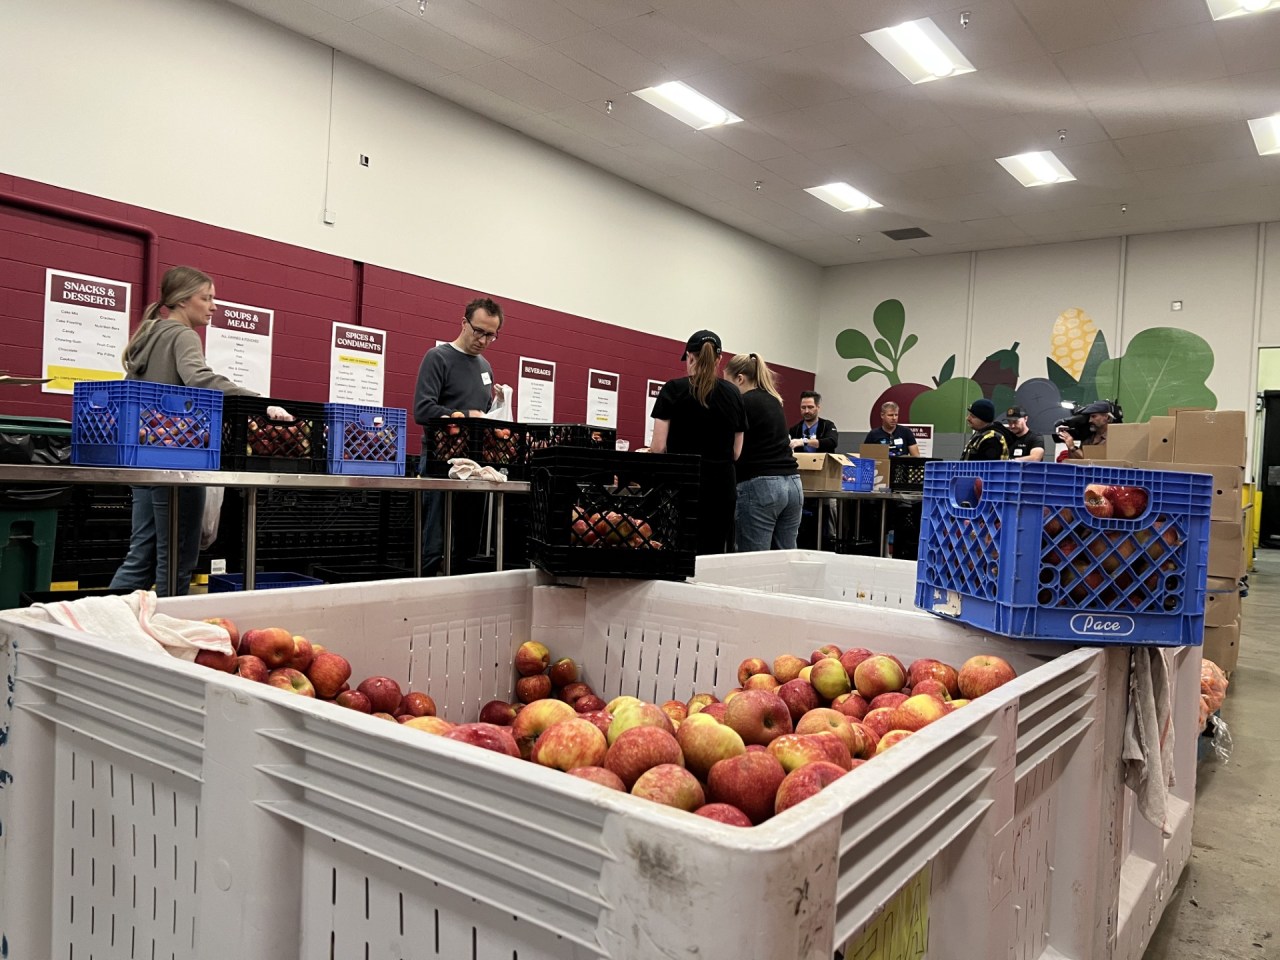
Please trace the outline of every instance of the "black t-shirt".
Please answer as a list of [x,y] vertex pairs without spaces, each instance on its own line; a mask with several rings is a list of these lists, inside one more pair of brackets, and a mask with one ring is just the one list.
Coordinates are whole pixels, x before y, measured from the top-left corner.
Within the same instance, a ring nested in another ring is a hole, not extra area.
[[765,390],[757,388],[742,394],[747,421],[742,452],[736,465],[738,483],[763,476],[788,476],[799,473],[790,445],[787,424],[782,404]]
[[708,406],[704,407],[691,392],[688,376],[666,381],[655,401],[652,413],[653,419],[669,421],[667,452],[679,454],[700,454],[706,463],[732,464],[735,434],[746,430],[746,418],[742,395],[736,386],[718,378],[708,400]]
[[875,444],[886,445],[890,447],[889,453],[890,457],[910,455],[910,447],[916,445],[917,441],[912,431],[901,425],[897,425],[891,435],[882,427],[875,428],[869,432],[864,440],[864,444]]
[[1011,437],[1009,459],[1015,459],[1028,456],[1035,449],[1046,450],[1043,436],[1034,432],[1029,431],[1021,437],[1013,436],[1010,430]]

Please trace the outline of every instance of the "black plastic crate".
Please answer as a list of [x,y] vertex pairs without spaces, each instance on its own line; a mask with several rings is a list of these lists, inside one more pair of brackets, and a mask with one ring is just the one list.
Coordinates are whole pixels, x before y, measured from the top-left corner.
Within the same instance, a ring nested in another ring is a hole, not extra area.
[[530,459],[529,561],[553,575],[681,580],[695,574],[699,465],[698,457],[557,447],[536,452]]
[[506,472],[509,479],[522,480],[526,477],[524,443],[521,425],[513,422],[474,417],[431,418],[425,426],[422,456],[427,459],[426,477],[446,478],[449,470],[449,460],[453,458],[467,458],[483,466]]
[[520,427],[524,435],[526,458],[539,450],[564,446],[615,451],[617,433],[616,429],[583,424],[540,424],[520,423]]
[[331,565],[311,564],[309,571],[310,575],[331,584],[366,582],[389,579],[401,579],[414,576],[412,569],[395,565],[375,563],[360,563],[358,564],[337,564]]
[[[325,473],[327,468],[327,452],[324,405],[319,403],[251,396],[228,395],[224,397],[223,416],[222,470],[305,474]],[[295,418],[291,421],[275,421],[266,414],[269,406],[281,406]]]
[[941,458],[911,457],[890,457],[889,462],[889,474],[888,485],[890,490],[899,492],[924,491],[924,483],[925,465]]

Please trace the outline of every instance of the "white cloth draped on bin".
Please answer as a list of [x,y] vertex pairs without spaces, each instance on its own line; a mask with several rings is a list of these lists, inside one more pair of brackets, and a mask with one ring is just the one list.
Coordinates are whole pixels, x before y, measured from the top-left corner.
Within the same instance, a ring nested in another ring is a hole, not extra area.
[[482,466],[473,460],[465,458],[453,458],[448,461],[450,465],[448,475],[449,479],[468,480],[486,480],[494,482],[504,482],[508,479],[506,475],[490,466]]
[[1125,768],[1125,782],[1135,793],[1139,810],[1149,822],[1160,828],[1165,838],[1172,836],[1167,819],[1168,790],[1175,782],[1173,751],[1175,737],[1172,712],[1172,675],[1163,650],[1157,647],[1134,647],[1131,653],[1129,701],[1122,752]]

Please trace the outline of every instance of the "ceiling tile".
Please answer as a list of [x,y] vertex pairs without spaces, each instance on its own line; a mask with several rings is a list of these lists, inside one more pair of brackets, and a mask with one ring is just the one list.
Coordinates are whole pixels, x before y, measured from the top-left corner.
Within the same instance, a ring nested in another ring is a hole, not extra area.
[[861,98],[862,104],[898,132],[907,133],[929,128],[937,128],[950,123],[946,113],[916,87],[903,87],[871,93]]
[[708,137],[721,143],[750,160],[761,161],[784,156],[795,152],[793,148],[750,123],[743,123],[710,129],[704,132]]
[[987,155],[987,149],[957,126],[949,125],[930,131],[859,144],[862,153],[888,171],[905,171],[978,160]]
[[696,160],[677,151],[665,144],[651,139],[644,139],[621,148],[628,155],[652,168],[664,176],[680,176],[704,168]]
[[804,107],[847,99],[850,92],[842,83],[819,72],[811,70],[805,60],[802,49],[771,57],[758,59],[742,63],[740,68],[795,107]]
[[1114,97],[1130,91],[1146,91],[1150,86],[1150,81],[1135,54],[1132,39],[1127,37],[1121,40],[1087,47],[1070,49],[1056,55],[1054,61],[1075,90],[1086,100],[1101,97]]
[[1003,93],[1004,86],[989,80],[982,71],[952,77],[944,81],[921,84],[914,88],[942,110],[952,122],[962,125],[975,122],[1001,118],[1015,111]]
[[742,68],[736,65],[693,74],[685,78],[685,82],[746,120],[752,120],[760,116],[791,109],[793,105]]
[[844,88],[846,95],[867,93],[882,89],[905,86],[909,82],[889,64],[864,38],[856,34],[831,38],[797,49],[792,60],[803,63],[803,69],[820,75]]
[[[484,9],[507,23],[512,27],[544,43],[553,42],[588,31],[592,28],[593,22],[578,16],[564,5],[553,0],[470,0],[473,4]],[[413,5],[414,0],[408,0],[407,5]],[[432,7],[439,5],[437,0]]]
[[460,73],[462,77],[528,108],[539,114],[570,107],[578,101],[502,61],[493,61]]
[[416,10],[408,11],[410,18],[417,17],[495,58],[503,58],[532,51],[542,44],[541,40],[523,32],[502,18],[468,0],[449,0],[448,3],[432,3],[427,6],[425,14],[418,16]]
[[[556,0],[557,4],[568,12],[593,24],[601,26],[646,14],[652,11],[653,5],[645,0]],[[504,3],[516,6],[525,6],[528,0],[498,0]]]
[[1246,119],[1252,119],[1272,115],[1280,109],[1280,69],[1247,74],[1231,78],[1232,86],[1241,116]]
[[547,113],[549,117],[608,146],[619,146],[636,142],[643,136],[631,128],[615,121],[603,111],[590,104],[578,103],[567,108]]
[[460,71],[494,59],[490,55],[442,30],[421,18],[394,6],[362,17],[353,22],[361,29],[389,41],[452,71]]
[[602,29],[596,29],[555,43],[554,48],[582,66],[628,91],[632,91],[656,85],[669,79],[666,69],[660,65],[636,52]]
[[1177,123],[1175,114],[1169,104],[1154,91],[1134,92],[1090,101],[1088,105],[1093,116],[1111,137],[1118,138],[1141,135],[1172,129]]
[[1039,133],[1028,117],[1020,115],[1008,115],[1001,118],[967,123],[963,124],[963,128],[975,142],[985,147],[987,156],[992,159],[1030,151],[1038,148],[1041,141]]
[[1036,58],[1000,65],[985,72],[988,81],[999,86],[1010,108],[1018,112],[1042,112],[1077,106],[1082,103],[1080,96],[1066,79],[1051,56],[1042,56]]
[[1111,0],[1110,11],[1125,34],[1131,36],[1157,32],[1163,29],[1212,20],[1205,0]]
[[1066,3],[1055,0],[1013,0],[1030,26],[1050,53],[1056,53],[1073,48],[1093,45],[1123,38],[1125,34],[1112,13],[1110,0],[1076,0]]
[[1246,124],[1240,123],[1229,123],[1123,138],[1116,141],[1116,146],[1128,160],[1135,171],[1170,166],[1182,166],[1256,155],[1256,150]]
[[[945,14],[934,18],[936,25],[980,72],[1000,64],[1042,56],[1045,52],[1039,40],[1011,0],[981,0],[954,6]],[[969,13],[968,27],[960,27],[960,15],[961,11]]]
[[660,13],[653,12],[604,25],[607,32],[643,56],[663,66],[671,74],[664,79],[680,79],[692,74],[722,68],[729,65],[728,60],[697,38],[683,31],[681,27]]
[[844,145],[848,138],[846,134],[829,130],[810,122],[802,110],[791,110],[760,117],[755,121],[758,127],[768,134],[785,142],[798,152],[806,153]]
[[1230,74],[1252,73],[1258,71],[1280,69],[1280,14],[1273,13],[1269,16],[1255,17],[1243,17],[1217,22],[1214,27],[1218,43]]
[[1173,85],[1228,76],[1226,63],[1216,42],[1216,32],[1210,22],[1165,30],[1133,39],[1133,51],[1153,85]]
[[1178,127],[1199,127],[1210,123],[1246,119],[1242,111],[1237,90],[1230,79],[1224,78],[1197,83],[1165,88],[1157,91],[1157,97],[1175,121]]
[[[1038,149],[1055,149],[1064,144],[1082,144],[1106,141],[1111,137],[1086,106],[1076,106],[1035,114],[1024,114],[1023,117],[1032,129]],[[1065,141],[1061,133],[1065,130]]]
[[791,155],[760,161],[762,165],[774,175],[781,178],[787,183],[801,188],[824,184],[838,178],[830,164],[821,162],[807,155],[796,153]]
[[318,38],[355,59],[372,65],[410,82],[423,85],[436,93],[435,82],[453,72],[452,69],[354,25],[346,25],[339,36],[322,36]]
[[[306,0],[310,5],[348,22],[385,8],[396,5],[399,0]],[[282,6],[285,4],[273,4],[273,6]]]
[[596,99],[617,97],[626,92],[615,83],[593,72],[552,47],[544,46],[530,54],[508,58],[508,62],[517,69],[583,102]]
[[996,241],[1027,237],[1026,232],[1009,218],[1004,216],[964,221],[974,237],[983,241]]

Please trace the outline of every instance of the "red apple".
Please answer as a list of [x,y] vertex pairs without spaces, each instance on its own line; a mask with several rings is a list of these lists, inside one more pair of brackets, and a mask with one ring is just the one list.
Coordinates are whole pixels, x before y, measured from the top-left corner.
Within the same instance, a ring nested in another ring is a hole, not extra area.
[[409,692],[402,697],[399,712],[408,714],[412,716],[437,716],[436,702],[430,696],[422,692]]
[[395,718],[398,723],[403,724],[410,720],[415,719],[414,715],[401,713],[403,714],[396,714]]
[[550,697],[552,693],[553,687],[551,679],[544,674],[535,674],[527,676],[522,676],[515,682],[515,691],[517,699],[521,702],[527,704]]
[[403,721],[403,726],[435,735],[443,735],[454,729],[456,725],[442,718],[434,716],[425,716],[421,717],[409,717]]
[[958,674],[954,667],[935,659],[923,658],[912,662],[907,674],[907,685],[913,688],[923,679],[933,679],[942,683],[951,697],[958,696]]
[[575,704],[577,699],[583,696],[590,695],[594,693],[591,687],[586,683],[579,681],[575,681],[564,685],[559,694],[560,698],[571,704]]
[[657,727],[674,736],[675,728],[670,717],[659,707],[650,703],[640,702],[638,703],[625,703],[613,713],[613,719],[608,734],[608,743],[613,744],[624,731],[642,726]]
[[480,722],[457,725],[443,734],[444,738],[466,743],[519,759],[520,753],[509,727]]
[[314,658],[314,652],[310,641],[303,636],[293,635],[294,651],[287,665],[306,674]]
[[905,682],[905,671],[890,655],[876,654],[860,662],[855,670],[854,685],[859,693],[869,701],[880,694],[901,690]]
[[824,644],[811,653],[810,661],[811,665],[816,664],[820,659],[831,658],[839,660],[842,655],[841,649],[837,646],[833,644]]
[[631,788],[632,795],[689,812],[694,811],[706,803],[703,789],[697,778],[682,766],[668,763],[652,767],[640,775]]
[[746,658],[741,662],[738,668],[737,675],[738,684],[744,687],[748,678],[753,675],[769,673],[769,665],[762,659],[758,657]]
[[620,778],[612,772],[602,767],[580,767],[568,771],[569,775],[593,782],[605,787],[622,792],[626,792],[625,786]]
[[571,658],[566,657],[557,660],[549,666],[548,674],[554,687],[562,688],[579,680],[579,672],[576,662]]
[[520,676],[525,677],[542,673],[548,666],[550,662],[550,653],[546,646],[536,641],[525,641],[517,650],[514,660],[515,667]]
[[782,654],[773,661],[772,672],[781,686],[797,678],[801,670],[808,666],[809,662],[799,657],[789,654]]
[[988,655],[978,655],[967,659],[959,671],[958,682],[960,692],[965,699],[973,699],[1015,679],[1017,674],[1006,661],[999,657]]
[[514,735],[522,757],[529,759],[535,742],[544,731],[556,723],[578,717],[572,706],[559,700],[550,698],[535,701],[527,705],[517,713],[511,725],[511,730]]
[[259,658],[251,655],[245,655],[237,658],[236,672],[238,676],[257,682],[266,682],[270,672],[263,661]]
[[785,702],[789,710],[793,723],[809,710],[816,708],[820,705],[820,700],[817,692],[809,681],[803,680],[798,678],[785,682],[777,691],[778,696]]
[[241,638],[238,629],[232,620],[219,617],[205,619],[203,622],[215,625],[221,627],[227,631],[232,648],[237,650],[237,655],[240,655],[239,646]]
[[597,711],[583,712],[580,715],[582,719],[588,720],[597,726],[606,737],[609,729],[612,723],[612,715],[605,710],[595,710]]
[[692,696],[687,703],[688,715],[692,715],[697,713],[704,709],[709,704],[720,702],[718,698],[712,693],[697,693]]
[[880,740],[876,749],[876,755],[883,753],[898,743],[912,735],[912,731],[898,729],[894,729],[887,732]]
[[782,698],[775,693],[761,690],[747,690],[736,696],[727,704],[724,723],[738,732],[744,742],[766,745],[777,736],[792,732],[793,727],[789,708]]
[[833,699],[831,707],[839,711],[854,720],[861,720],[871,708],[868,703],[859,693],[852,692]]
[[272,671],[269,675],[266,682],[270,685],[302,696],[315,697],[315,691],[311,682],[303,673],[292,668],[285,667]]
[[951,695],[945,684],[941,681],[930,677],[921,680],[912,687],[912,696],[927,694],[935,697],[942,702],[947,702],[951,700]]
[[687,705],[683,702],[678,700],[668,700],[661,705],[661,708],[671,720],[674,725],[678,725],[684,721],[688,715]]
[[366,695],[357,691],[346,690],[338,694],[334,702],[343,707],[365,713],[372,713],[370,700]]
[[753,675],[747,678],[744,688],[746,690],[757,690],[776,691],[780,685],[777,679],[769,673],[762,673]]
[[385,712],[375,712],[370,715],[377,718],[390,721],[394,723],[398,723],[397,718],[390,714]]
[[714,765],[707,776],[708,800],[717,803],[726,803],[738,808],[756,825],[773,815],[776,792],[787,775],[780,762],[766,750],[761,749],[725,759]]
[[871,700],[868,706],[868,710],[897,707],[909,697],[905,694],[897,691],[878,695]]
[[808,764],[794,770],[788,774],[778,788],[775,799],[775,813],[780,814],[784,811],[819,792],[845,774],[845,769],[833,763],[823,761]]
[[[832,731],[821,731],[802,735],[820,744],[826,753],[825,759],[845,769],[850,769],[851,753],[845,741],[836,733]],[[861,727],[861,724],[850,723],[850,727]]]
[[567,772],[575,768],[601,765],[608,750],[608,744],[604,734],[590,721],[576,717],[558,722],[550,726],[539,735],[532,748],[530,758],[534,763]]
[[879,739],[879,735],[864,723],[854,721],[849,724],[854,738],[854,748],[851,752],[851,756],[855,759],[868,759],[874,755]]
[[745,746],[739,734],[730,727],[715,720],[704,712],[693,715],[680,725],[676,737],[688,769],[700,778],[705,778],[712,766],[721,760],[744,753]]
[[314,657],[307,672],[320,697],[330,699],[338,695],[351,676],[351,665],[345,658],[337,654],[325,652]]
[[852,678],[858,664],[874,655],[873,652],[865,648],[849,648],[843,652],[839,660],[850,678]]
[[948,709],[940,699],[927,693],[912,696],[894,709],[893,729],[917,731],[932,722],[946,715]]
[[1148,503],[1148,492],[1141,487],[1112,485],[1105,488],[1104,495],[1111,503],[1113,507],[1114,516],[1125,519],[1134,519],[1140,516],[1146,511]]
[[[767,750],[778,759],[787,773],[807,764],[821,761],[830,762],[826,747],[812,736],[801,734],[786,734],[776,738],[768,745]],[[841,744],[847,761],[849,755],[848,749]]]
[[664,729],[650,726],[633,727],[623,733],[608,747],[603,766],[618,775],[629,790],[647,769],[666,763],[683,765],[683,756],[676,738]]
[[750,818],[738,808],[726,803],[708,803],[694,811],[695,815],[733,826],[748,827],[752,826]]
[[582,714],[600,712],[606,710],[606,704],[602,699],[592,693],[578,697],[572,704],[575,711]]
[[374,712],[384,712],[394,714],[398,709],[403,696],[400,686],[394,679],[383,676],[375,676],[364,679],[356,689],[368,697]]
[[882,738],[893,726],[895,708],[879,708],[869,711],[861,722],[874,733],[877,738]]
[[282,628],[268,627],[249,631],[243,636],[249,647],[250,654],[259,658],[272,670],[286,665],[294,655],[295,646],[292,634]]
[[725,718],[727,711],[727,704],[723,702],[718,702],[706,705],[700,713],[704,713],[721,723],[725,723]]
[[479,716],[479,722],[502,726],[510,726],[516,715],[515,709],[509,702],[501,700],[491,700],[482,707]]
[[1103,485],[1091,484],[1085,487],[1084,496],[1084,504],[1088,513],[1099,518],[1111,518],[1114,514],[1114,507],[1111,501],[1106,496],[1107,487]]
[[851,684],[850,679],[839,659],[831,658],[824,658],[813,664],[809,680],[819,696],[829,701],[837,696],[845,694],[851,691]]
[[234,653],[225,653],[220,651],[201,649],[196,652],[194,663],[222,672],[236,673],[238,665],[238,656]]
[[851,756],[854,748],[854,739],[849,718],[839,711],[829,708],[817,708],[805,714],[795,726],[795,732],[801,734],[810,734],[829,731],[839,736]]

